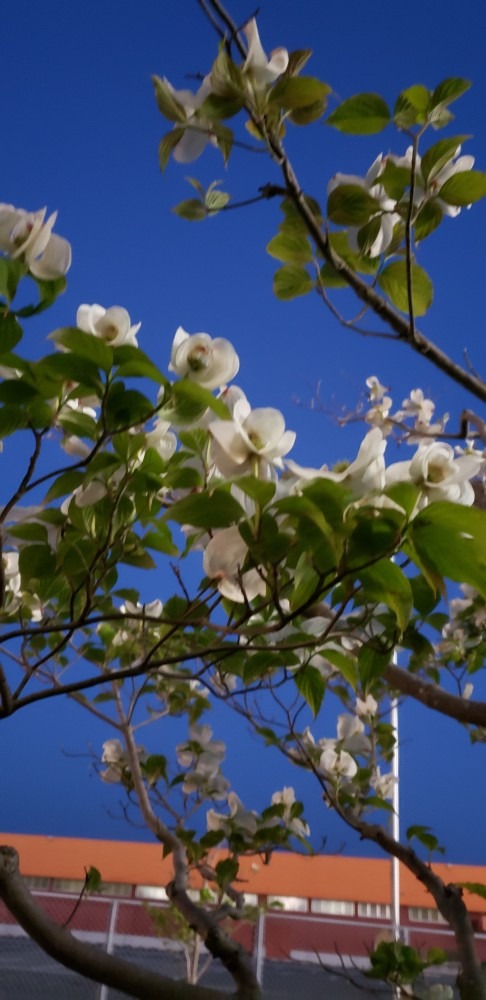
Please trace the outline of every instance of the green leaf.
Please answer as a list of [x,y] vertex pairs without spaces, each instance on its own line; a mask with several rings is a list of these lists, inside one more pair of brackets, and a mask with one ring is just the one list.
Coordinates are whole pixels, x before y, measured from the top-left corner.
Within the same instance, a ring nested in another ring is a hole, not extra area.
[[476,882],[456,882],[455,885],[461,888],[465,889],[470,893],[478,896],[481,898],[486,899],[486,885]]
[[372,255],[373,248],[381,229],[381,218],[376,216],[364,225],[364,226],[360,228],[357,234],[357,240],[360,251],[365,255]]
[[101,891],[102,883],[102,879],[100,871],[95,866],[90,866],[86,871],[85,880],[85,891],[89,893],[93,892],[97,893]]
[[444,854],[444,849],[440,844],[436,836],[429,832],[431,827],[418,825],[412,825],[406,831],[406,836],[408,840],[416,839],[431,852],[436,851]]
[[[15,317],[12,313],[0,314],[0,356],[11,351],[22,338],[22,328]],[[0,259],[0,264],[4,262]]]
[[364,187],[356,184],[343,184],[333,189],[329,195],[327,206],[327,213],[330,220],[339,225],[361,226],[368,222],[370,216],[380,212],[380,203],[370,195]]
[[39,395],[35,388],[28,383],[20,379],[9,379],[0,382],[0,402],[15,404],[20,404],[29,403]]
[[237,858],[233,857],[229,857],[218,862],[215,867],[218,885],[223,889],[235,880],[238,874],[239,868],[239,864]]
[[205,204],[208,214],[215,214],[223,209],[228,203],[231,197],[228,193],[218,190],[209,190],[206,195],[205,200]]
[[56,478],[46,494],[45,502],[49,502],[60,497],[73,493],[75,489],[82,485],[85,477],[83,472],[79,470],[68,470]]
[[322,647],[320,651],[322,656],[338,669],[341,674],[354,690],[356,690],[358,681],[358,671],[356,662],[351,657],[346,655],[338,650],[330,649]]
[[486,195],[486,173],[478,171],[459,171],[451,177],[443,184],[438,193],[439,197],[449,204],[455,206],[466,206],[479,200]]
[[228,100],[240,100],[245,91],[245,80],[242,71],[233,61],[229,56],[224,48],[225,47],[221,47],[211,70],[211,93]]
[[383,559],[367,569],[360,571],[359,576],[367,594],[375,601],[385,603],[395,614],[399,628],[403,632],[409,620],[413,605],[413,597],[410,582],[397,565],[389,560]]
[[[382,290],[388,297],[395,307],[408,314],[407,266],[405,261],[395,261],[384,268],[378,279],[378,283]],[[411,267],[412,277],[412,299],[415,316],[421,316],[426,313],[433,301],[433,286],[431,280],[423,268],[413,263]]]
[[331,90],[327,84],[313,77],[296,77],[282,76],[272,89],[269,96],[269,104],[275,104],[283,110],[291,110],[305,108],[318,102],[322,103]]
[[56,558],[49,545],[43,545],[37,544],[21,547],[19,555],[19,570],[23,579],[45,579],[56,571]]
[[426,124],[428,117],[428,113],[431,106],[431,95],[429,90],[424,86],[419,84],[408,88],[400,93],[395,104],[394,115],[395,123],[401,128],[419,124]]
[[375,134],[383,130],[390,121],[390,112],[386,103],[380,95],[373,93],[361,93],[342,102],[328,118],[327,122],[340,131],[348,134],[363,135]]
[[171,534],[166,522],[159,519],[156,526],[156,530],[150,531],[142,539],[144,546],[171,556],[178,556],[178,550],[175,544],[173,543]]
[[152,80],[154,87],[157,104],[159,109],[166,119],[176,123],[186,123],[187,117],[184,107],[177,101],[167,83],[157,75],[153,75]]
[[283,262],[293,264],[303,264],[310,263],[313,258],[312,250],[308,238],[302,233],[284,229],[275,236],[268,244],[266,248],[268,254],[273,257]]
[[201,221],[207,218],[207,210],[204,204],[198,199],[187,199],[174,206],[172,210],[178,216],[188,221]]
[[[27,273],[27,269],[25,265],[21,260],[1,257],[0,260],[0,295],[9,303],[14,299],[18,285],[22,277]],[[8,313],[4,318],[8,318]]]
[[216,489],[211,493],[190,495],[174,503],[163,516],[169,520],[173,520],[180,524],[188,524],[194,527],[208,529],[228,527],[238,522],[245,514],[243,509],[230,493],[222,489]]
[[98,365],[92,361],[69,352],[65,353],[60,352],[44,357],[36,366],[35,371],[39,377],[44,375],[48,378],[53,378],[59,383],[70,381],[78,383],[83,386],[96,389],[101,395],[103,391],[103,386],[100,376]]
[[117,375],[123,377],[133,376],[150,378],[158,384],[167,384],[168,380],[163,373],[140,348],[132,345],[124,345],[113,348],[113,365],[117,367]]
[[323,700],[326,686],[323,678],[319,671],[314,667],[310,666],[306,666],[295,672],[294,679],[296,686],[300,693],[305,699],[313,713],[314,717],[318,716]]
[[49,337],[57,344],[64,347],[75,354],[81,357],[93,362],[107,373],[111,370],[113,362],[113,349],[108,346],[102,339],[91,334],[82,331],[75,327],[68,327],[55,330]]
[[465,79],[453,77],[444,80],[436,87],[432,95],[431,102],[432,108],[439,104],[446,106],[454,101],[471,88],[471,82]]
[[445,165],[455,156],[463,142],[470,138],[465,134],[440,140],[434,144],[423,154],[421,162],[421,171],[425,184],[430,183]]
[[418,213],[414,221],[414,227],[415,239],[418,244],[436,229],[442,221],[443,217],[442,209],[436,200],[430,200],[425,203]]
[[422,564],[443,578],[471,585],[486,598],[486,511],[476,508],[441,501],[429,504],[412,522],[410,532],[412,541]]
[[235,480],[235,485],[262,507],[266,506],[272,499],[275,493],[276,489],[275,483],[264,481],[253,476],[245,476]]
[[320,581],[318,574],[310,564],[308,552],[304,552],[297,563],[294,579],[294,588],[291,595],[290,604],[292,611],[295,611],[307,604],[309,600],[315,598],[317,599]]
[[302,108],[297,108],[290,112],[288,116],[289,120],[294,124],[300,126],[304,126],[312,123],[320,119],[326,111],[327,101],[319,101]]
[[229,419],[231,415],[223,400],[214,396],[210,390],[188,379],[184,379],[172,385],[172,390],[174,395],[177,400],[189,402],[195,404],[204,411],[209,408],[213,412],[222,419]]
[[277,270],[274,275],[273,284],[273,290],[276,297],[282,301],[287,301],[300,296],[308,294],[314,287],[314,282],[310,275],[304,267],[293,265],[287,265]]
[[288,64],[285,73],[286,76],[296,76],[306,64],[312,55],[312,49],[307,49],[299,50],[301,49],[292,51],[288,55]]
[[176,127],[164,136],[161,140],[159,146],[159,165],[162,172],[164,171],[169,161],[171,154],[182,138],[185,132],[185,128]]
[[28,416],[24,409],[17,406],[9,405],[0,407],[0,437],[6,437],[13,433],[17,430],[26,427],[28,423]]
[[236,94],[232,97],[223,97],[217,94],[210,93],[205,99],[199,110],[200,117],[213,123],[217,120],[230,118],[237,114],[242,108],[244,104],[244,100],[243,95]]
[[384,169],[377,179],[377,184],[383,186],[388,196],[398,201],[402,198],[406,188],[410,185],[411,179],[411,170],[407,167],[401,167],[396,165],[392,160],[388,159]]
[[144,423],[153,412],[153,406],[147,397],[135,390],[127,390],[123,383],[115,382],[112,386],[107,399],[105,411],[107,423],[111,432],[116,429]]
[[414,606],[421,615],[429,615],[438,604],[439,598],[435,590],[429,584],[422,574],[410,578],[410,583],[412,591]]

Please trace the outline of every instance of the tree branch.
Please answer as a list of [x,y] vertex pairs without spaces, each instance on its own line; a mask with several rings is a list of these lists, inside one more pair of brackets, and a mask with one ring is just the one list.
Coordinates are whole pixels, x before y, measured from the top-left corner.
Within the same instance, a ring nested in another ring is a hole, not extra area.
[[[153,811],[140,768],[138,754],[131,727],[123,722],[123,711],[121,711],[120,721],[124,737],[134,789],[143,819],[147,827],[173,856],[174,872],[174,879],[167,887],[169,898],[188,924],[202,939],[213,958],[219,959],[235,981],[241,1000],[259,1000],[261,993],[251,958],[239,944],[227,936],[218,925],[213,915],[192,901],[188,894],[188,863],[185,849],[179,838],[165,826]],[[119,704],[119,692],[115,693]]]
[[407,695],[431,709],[462,723],[486,728],[486,702],[476,701],[471,701],[463,697],[449,693],[439,686],[407,671],[394,664],[390,664],[384,674],[384,679],[402,694]]
[[8,909],[31,939],[56,961],[82,975],[133,997],[146,1000],[229,1000],[229,993],[176,981],[106,953],[97,947],[79,940],[68,931],[53,921],[38,905],[27,889],[20,874],[18,854],[11,846],[0,846],[0,897]]

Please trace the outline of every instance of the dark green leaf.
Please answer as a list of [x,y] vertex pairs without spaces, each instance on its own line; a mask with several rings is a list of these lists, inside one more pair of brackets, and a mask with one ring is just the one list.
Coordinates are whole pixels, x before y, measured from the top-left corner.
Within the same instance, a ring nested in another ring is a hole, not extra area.
[[409,581],[400,568],[390,560],[383,559],[367,569],[360,571],[359,576],[367,594],[375,601],[385,603],[395,614],[399,628],[403,632],[409,620],[413,604],[412,590]]
[[160,384],[166,384],[168,381],[166,377],[162,372],[140,348],[132,345],[123,345],[118,347],[113,348],[113,365],[118,366],[117,375],[122,376],[146,377],[151,379]]
[[[0,296],[4,298],[9,303],[14,299],[18,285],[21,279],[27,272],[26,266],[21,260],[1,257],[0,260]],[[9,315],[3,317],[5,320]]]
[[443,578],[471,585],[486,598],[486,511],[471,507],[441,501],[429,504],[411,523],[411,537],[422,564]]
[[171,210],[180,217],[188,221],[201,221],[207,218],[208,213],[204,204],[198,199],[189,199],[181,202]]
[[339,225],[361,226],[368,222],[370,217],[380,211],[380,203],[370,195],[364,187],[356,184],[342,184],[332,190],[328,196],[327,211],[329,220]]
[[362,93],[345,100],[327,119],[328,123],[342,132],[359,135],[374,134],[383,130],[388,124],[390,120],[390,112],[386,103],[380,95],[373,93]]
[[174,96],[166,81],[156,75],[152,75],[152,81],[154,85],[155,95],[158,107],[164,117],[173,122],[178,123],[185,123],[187,119],[186,113],[183,107]]
[[296,686],[300,693],[305,699],[313,713],[314,717],[318,715],[321,707],[325,692],[325,682],[322,676],[318,670],[311,666],[306,666],[295,672],[294,679]]
[[113,349],[108,346],[101,338],[97,337],[92,334],[84,332],[75,327],[59,328],[49,336],[57,344],[64,347],[75,354],[92,362],[101,368],[107,373],[111,370],[113,362]]
[[[22,338],[22,328],[12,313],[0,314],[0,356],[10,352]],[[0,264],[4,262],[0,259]]]
[[228,527],[238,522],[244,515],[243,509],[227,491],[221,490],[215,490],[210,494],[197,494],[186,497],[174,503],[164,515],[169,520],[173,520],[180,524],[188,524],[194,527],[208,529]]
[[320,119],[326,111],[327,103],[326,101],[319,101],[302,108],[297,108],[289,113],[288,118],[293,124],[300,126],[304,126],[312,123]]
[[283,76],[275,85],[269,94],[269,103],[277,105],[284,110],[302,109],[319,102],[323,102],[326,96],[331,92],[331,88],[325,83],[313,77],[295,77]]
[[185,128],[176,127],[162,138],[159,145],[159,165],[162,172],[165,170],[171,154],[182,138],[185,132]]

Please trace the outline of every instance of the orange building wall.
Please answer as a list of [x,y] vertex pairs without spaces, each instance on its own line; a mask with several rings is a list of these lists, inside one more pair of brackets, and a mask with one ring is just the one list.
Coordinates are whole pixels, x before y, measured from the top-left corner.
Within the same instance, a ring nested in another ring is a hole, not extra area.
[[[267,865],[260,857],[241,858],[239,880],[241,890],[262,895],[281,895],[380,903],[390,902],[390,861],[386,859],[370,859],[324,855],[311,857],[276,851]],[[31,835],[0,833],[0,842],[15,847],[20,854],[20,871],[25,875],[78,879],[84,878],[85,868],[96,866],[105,882],[120,882],[132,885],[166,885],[172,876],[171,858],[162,859],[162,846],[153,844]],[[432,867],[445,882],[478,882],[486,884],[486,867],[437,863]],[[401,866],[401,903],[405,906],[434,906],[432,898],[408,870]],[[486,900],[472,895],[468,901],[472,911],[486,914]],[[214,852],[215,862],[224,852]],[[196,876],[192,884],[199,885]]]

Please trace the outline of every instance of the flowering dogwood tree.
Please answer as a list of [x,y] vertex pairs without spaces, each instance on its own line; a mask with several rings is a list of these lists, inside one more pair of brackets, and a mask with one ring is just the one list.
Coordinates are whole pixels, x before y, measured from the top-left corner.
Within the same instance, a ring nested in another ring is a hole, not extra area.
[[[485,425],[472,408],[461,415],[460,446],[451,446],[444,419],[434,422],[434,403],[415,387],[397,409],[377,376],[368,377],[363,439],[354,462],[330,469],[318,453],[315,468],[303,468],[290,457],[296,437],[272,406],[254,408],[234,380],[240,371],[236,347],[224,338],[177,329],[165,372],[158,368],[137,343],[140,328],[119,305],[82,304],[66,326],[49,333],[53,349],[38,361],[29,360],[22,322],[48,308],[63,289],[71,260],[69,243],[52,231],[57,216],[0,205],[0,436],[30,438],[31,456],[10,496],[2,496],[0,580],[0,717],[49,698],[70,697],[106,724],[107,736],[100,753],[100,778],[121,785],[173,862],[173,877],[167,888],[171,903],[232,975],[237,997],[261,995],[250,958],[227,932],[226,925],[244,914],[244,900],[236,885],[241,855],[305,845],[310,831],[292,786],[274,791],[261,814],[242,802],[224,774],[225,747],[207,719],[215,700],[249,719],[264,743],[278,747],[290,764],[313,773],[318,791],[348,826],[405,864],[427,888],[455,935],[460,965],[459,990],[465,1000],[486,997],[463,886],[445,885],[422,854],[440,846],[435,833],[415,825],[402,844],[389,831],[394,733],[388,719],[390,694],[401,693],[470,728],[473,738],[481,739],[486,725],[486,703],[476,700],[470,677],[484,665],[486,607],[486,538],[482,483],[485,466]],[[326,113],[327,83],[301,73],[311,53],[280,48],[267,57],[253,19],[240,31],[217,0],[200,4],[222,35],[219,53],[196,94],[154,77],[157,105],[172,127],[160,144],[160,161],[192,162],[212,143],[227,161],[236,140],[226,121],[241,115],[251,136],[265,148],[280,177],[257,197],[279,198],[283,219],[267,250],[281,263],[273,283],[281,300],[315,291],[340,322],[346,323],[333,296],[350,287],[384,335],[405,343],[484,403],[486,385],[475,372],[448,357],[416,327],[432,300],[432,281],[417,261],[417,245],[449,217],[486,195],[486,178],[461,151],[461,136],[428,143],[428,133],[451,122],[450,104],[468,87],[466,81],[448,78],[433,91],[414,85],[399,95],[393,114],[379,95],[361,94],[343,101],[326,120],[346,134],[373,134],[393,123],[409,148],[377,158],[364,178],[340,173],[330,180],[324,209],[301,187],[283,144],[287,127],[311,125]],[[216,991],[177,982],[102,954],[46,920],[19,876],[15,851],[1,849],[0,895],[31,936],[64,963],[132,996],[215,997]],[[187,720],[187,735],[170,754],[150,754],[139,739],[141,725],[162,726],[169,715]],[[130,579],[130,566],[149,572],[176,560],[173,595],[162,599],[156,577],[152,600],[145,603]],[[205,191],[196,183],[197,196],[176,207],[182,218],[199,220],[225,210],[230,197],[213,184]],[[373,972],[394,983],[410,982],[410,969],[394,949],[381,948]],[[198,870],[213,888],[217,902],[210,908],[190,897],[190,870]],[[399,436],[414,450],[407,461],[388,461],[388,443]],[[334,731],[323,730],[321,706],[332,697],[340,706]],[[38,286],[35,304],[19,306],[18,291],[33,287]],[[189,588],[181,571],[185,559],[201,580]],[[439,956],[410,959],[415,975]],[[206,817],[195,833],[194,815]]]

